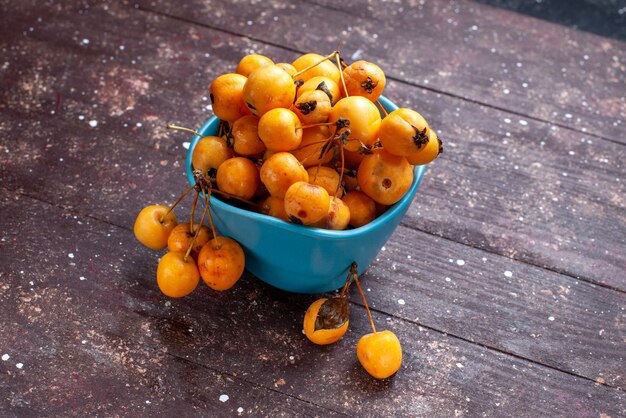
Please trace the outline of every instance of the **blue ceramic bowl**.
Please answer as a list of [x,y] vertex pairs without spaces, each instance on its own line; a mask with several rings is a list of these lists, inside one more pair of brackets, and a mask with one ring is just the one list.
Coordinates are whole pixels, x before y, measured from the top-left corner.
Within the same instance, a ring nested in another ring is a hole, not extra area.
[[[328,230],[297,225],[272,217],[233,206],[214,197],[211,200],[211,211],[216,227],[220,233],[238,241],[244,249],[246,269],[261,280],[277,288],[296,293],[321,293],[337,289],[343,286],[352,262],[357,262],[360,274],[369,266],[402,219],[415,195],[425,170],[425,166],[417,166],[414,170],[414,179],[410,188],[402,199],[369,224],[355,229],[339,231]],[[203,136],[216,135],[220,120],[214,116],[207,120],[198,131]],[[191,159],[193,149],[201,137],[196,134],[191,143],[186,158],[186,171],[190,183],[194,184]],[[394,111],[398,107],[384,97],[380,97],[380,101],[387,111]]]

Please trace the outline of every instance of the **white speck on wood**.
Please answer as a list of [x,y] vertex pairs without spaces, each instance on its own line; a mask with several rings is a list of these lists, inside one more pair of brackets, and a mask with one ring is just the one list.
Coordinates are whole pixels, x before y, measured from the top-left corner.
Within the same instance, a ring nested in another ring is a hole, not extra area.
[[11,355],[5,354],[0,358],[4,361],[5,361],[9,360],[10,356]]
[[362,58],[363,56],[363,50],[359,49],[358,49],[351,55],[351,59],[354,60],[358,60]]
[[223,395],[220,395],[219,400],[222,402],[227,402],[229,400],[229,396],[225,394],[221,394]]

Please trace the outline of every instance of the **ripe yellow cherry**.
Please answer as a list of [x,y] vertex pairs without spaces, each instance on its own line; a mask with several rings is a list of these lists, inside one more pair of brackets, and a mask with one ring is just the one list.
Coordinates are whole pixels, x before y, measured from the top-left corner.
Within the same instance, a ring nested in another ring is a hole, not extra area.
[[403,108],[395,110],[387,115],[380,124],[379,135],[380,142],[385,150],[393,155],[406,156],[412,155],[423,148],[428,142],[428,125],[425,119],[417,112],[411,109]]
[[226,161],[218,168],[216,177],[218,189],[222,191],[238,197],[245,200],[250,200],[256,193],[259,182],[259,172],[255,164],[245,157],[235,157]]
[[400,342],[393,332],[386,330],[384,331],[367,334],[361,337],[357,345],[357,356],[359,361],[363,367],[369,374],[377,379],[384,379],[394,374],[400,369],[402,362],[402,351]]
[[293,184],[288,188],[284,198],[285,210],[291,221],[299,224],[310,225],[320,220],[328,213],[330,205],[330,198],[328,192],[322,187],[301,181]]
[[190,223],[183,223],[185,224],[180,224],[175,227],[170,234],[168,240],[168,250],[171,252],[179,252],[186,253],[196,233],[198,233],[198,235],[191,250],[197,253],[200,249],[211,237],[211,233],[207,226],[196,223],[193,226],[193,230],[190,230]]
[[359,166],[357,176],[358,183],[362,191],[375,201],[384,205],[390,205],[395,203],[401,199],[410,187],[414,176],[412,167],[405,158],[391,154],[382,149],[377,149],[371,154],[364,157]]
[[317,300],[311,304],[305,313],[303,327],[305,334],[309,340],[318,345],[326,345],[331,344],[341,339],[347,331],[349,324],[349,320],[347,320],[342,324],[335,328],[320,328],[320,323],[318,320],[318,316],[323,306],[328,299],[324,298]]
[[298,57],[292,64],[298,72],[308,67],[321,61],[322,62],[298,76],[296,77],[306,82],[306,81],[315,76],[321,76],[328,77],[338,85],[340,81],[340,74],[336,65],[332,62],[328,60],[322,61],[325,58],[319,54],[309,53]]
[[376,215],[376,206],[374,201],[364,193],[360,191],[350,191],[342,199],[344,203],[348,206],[350,214],[350,225],[356,228],[365,225],[375,219]]
[[243,273],[245,264],[245,256],[242,247],[234,240],[228,237],[218,236],[210,241],[202,247],[198,256],[198,266],[201,277],[206,284],[213,289],[221,291],[230,289],[239,279]]
[[243,100],[252,113],[258,116],[261,116],[271,109],[280,108],[289,108],[292,104],[295,98],[295,86],[292,77],[283,69],[275,65],[268,65],[254,70],[249,76],[243,87]]
[[234,122],[231,129],[233,137],[233,149],[238,155],[247,156],[257,155],[264,152],[266,148],[258,134],[258,128],[259,118],[253,115],[247,115]]
[[192,153],[192,164],[194,169],[200,169],[205,177],[209,177],[214,176],[216,171],[222,163],[233,156],[233,152],[231,148],[229,148],[226,142],[223,138],[215,136],[207,136],[198,141]]
[[305,82],[297,89],[297,93],[298,97],[304,93],[309,91],[313,91],[317,90],[322,91],[328,96],[332,105],[338,101],[342,98],[339,87],[336,82],[331,79],[327,77],[321,76],[316,76],[311,78]]
[[263,55],[257,54],[250,54],[243,57],[238,64],[236,71],[236,73],[240,74],[247,77],[255,70],[261,67],[274,64],[274,62],[269,58]]
[[168,212],[169,208],[162,205],[151,205],[142,209],[138,215],[134,224],[134,233],[137,239],[145,246],[154,250],[161,250],[167,247],[168,239],[171,232],[177,225],[177,219],[173,212]]
[[268,196],[263,202],[260,209],[260,212],[269,216],[275,217],[281,219],[285,221],[289,221],[289,217],[286,212],[285,209],[284,199],[273,196]]
[[331,110],[331,102],[328,96],[323,92],[319,90],[314,90],[302,93],[293,105],[292,109],[303,124],[310,124],[323,123],[327,121]]
[[196,288],[199,281],[199,273],[195,261],[192,257],[185,258],[185,253],[181,252],[169,252],[160,259],[157,269],[157,283],[160,290],[167,296],[174,298],[178,298],[183,297],[189,294]]
[[243,99],[243,89],[247,79],[243,75],[230,73],[221,75],[214,80],[210,87],[210,95],[214,114],[221,119],[232,123],[241,117],[250,113]]
[[344,148],[350,151],[357,151],[362,145],[367,146],[373,145],[377,141],[379,127],[381,124],[381,117],[378,108],[369,99],[359,96],[352,96],[341,99],[335,104],[331,110],[328,121],[334,123],[341,118],[349,120],[349,126],[343,128],[336,133],[340,134],[348,128],[350,132],[349,139]]
[[298,148],[302,140],[302,126],[298,117],[293,111],[283,108],[276,108],[268,111],[260,118],[258,128],[258,133],[261,140],[270,151],[289,151]]
[[327,214],[320,220],[312,225],[313,226],[320,228],[335,230],[343,230],[347,228],[350,222],[350,211],[347,205],[338,197],[330,196],[330,206]]
[[422,165],[427,164],[434,160],[443,150],[443,146],[442,141],[438,138],[436,134],[432,129],[428,128],[427,133],[428,137],[428,141],[425,146],[418,150],[413,154],[411,154],[406,157],[408,162],[413,165]]
[[[382,93],[386,83],[386,78],[384,72],[375,64],[363,60],[359,60],[351,64],[343,70],[343,74],[348,96],[362,96],[367,98],[374,103]],[[340,86],[343,90],[343,85]]]
[[288,188],[294,183],[301,181],[308,182],[308,174],[306,170],[294,156],[288,152],[276,152],[266,159],[261,168],[260,173],[260,178],[270,194],[275,197],[284,198]]
[[324,166],[315,166],[307,169],[309,176],[309,183],[321,186],[327,191],[330,196],[336,196],[340,197],[343,196],[343,190],[341,187],[341,177],[335,169]]

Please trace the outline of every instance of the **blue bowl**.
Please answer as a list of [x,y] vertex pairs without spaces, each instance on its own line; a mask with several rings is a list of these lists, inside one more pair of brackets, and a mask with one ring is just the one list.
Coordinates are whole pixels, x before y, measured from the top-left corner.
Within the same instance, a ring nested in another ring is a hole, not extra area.
[[[412,202],[424,173],[426,166],[416,166],[414,170],[414,179],[410,188],[402,199],[369,224],[350,230],[336,231],[309,227],[293,224],[273,217],[239,208],[213,197],[210,206],[215,225],[219,232],[238,241],[244,249],[246,269],[262,281],[280,289],[297,293],[321,293],[337,289],[344,285],[351,264],[357,261],[360,274],[369,266],[400,222]],[[198,131],[202,136],[217,135],[219,119],[214,116],[208,119]],[[196,134],[191,143],[186,158],[186,171],[190,184],[194,184],[192,169],[192,152],[201,137]],[[380,102],[388,112],[395,110],[397,106],[384,97],[380,97]]]

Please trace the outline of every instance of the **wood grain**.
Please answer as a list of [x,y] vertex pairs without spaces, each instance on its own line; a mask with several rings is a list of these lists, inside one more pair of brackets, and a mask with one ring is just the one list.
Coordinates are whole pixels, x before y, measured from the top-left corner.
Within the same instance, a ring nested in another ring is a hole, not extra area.
[[[285,294],[246,277],[232,292],[214,293],[202,285],[193,295],[182,300],[170,300],[160,295],[153,278],[157,254],[138,247],[126,229],[79,217],[38,201],[2,191],[2,204],[11,216],[3,217],[2,265],[8,268],[1,296],[3,317],[11,313],[13,321],[1,325],[0,332],[12,358],[2,363],[4,384],[11,387],[10,403],[4,406],[7,412],[52,414],[67,411],[108,414],[123,411],[146,414],[178,410],[192,413],[228,412],[240,406],[251,412],[256,405],[260,414],[303,415],[399,416],[464,414],[502,414],[525,406],[528,415],[566,415],[569,410],[579,415],[623,414],[624,393],[442,334],[399,319],[385,320],[384,315],[375,315],[380,328],[391,328],[403,341],[404,363],[400,373],[391,380],[376,382],[366,375],[355,360],[354,345],[368,327],[363,309],[354,306],[350,333],[335,347],[314,347],[301,334],[301,313],[314,297]],[[30,244],[42,234],[53,238],[35,247]],[[215,399],[223,394],[230,396],[225,406]],[[39,265],[24,263],[33,257],[41,260]],[[44,224],[37,218],[43,213],[48,215]],[[16,224],[23,226],[19,231],[9,227]]]
[[[7,142],[2,174],[11,188],[59,206],[124,227],[131,225],[138,210],[147,203],[173,202],[185,186],[184,176],[172,174],[177,171],[182,172],[181,159],[184,150],[171,139],[176,135],[165,136],[163,140],[169,147],[148,148],[141,142],[128,141],[128,132],[118,126],[102,125],[95,129],[103,139],[96,141],[89,140],[94,129],[76,118],[57,120],[61,115],[51,115],[40,112],[31,119],[15,113],[1,120],[6,132],[17,133],[19,148],[14,148]],[[507,191],[503,189],[510,164],[501,171],[500,177],[492,181],[493,169],[489,174],[469,175],[469,171],[476,172],[474,162],[488,166],[500,152],[506,153],[509,147],[502,141],[512,141],[515,147],[528,145],[523,139],[524,125],[509,127],[513,133],[508,140],[491,139],[503,125],[491,115],[492,109],[481,108],[461,102],[454,111],[466,118],[484,120],[486,133],[492,137],[486,139],[480,134],[472,135],[472,146],[468,145],[469,150],[457,150],[456,143],[448,144],[446,156],[432,166],[436,176],[430,170],[405,224],[410,228],[434,229],[430,224],[423,225],[428,218],[422,215],[422,209],[431,216],[456,220],[455,228],[468,228],[471,219],[463,215],[468,209],[456,205],[448,191],[451,187],[461,195],[459,202],[467,196],[462,194],[465,188],[468,195],[478,196],[465,184],[469,181],[489,182],[489,186],[480,191],[481,208],[475,214],[492,214],[490,198],[496,199]],[[609,327],[605,337],[614,348],[606,355],[601,357],[593,356],[594,340],[581,345],[582,360],[570,364],[559,359],[558,354],[564,342],[558,342],[559,332],[546,339],[542,348],[531,353],[527,347],[508,348],[510,334],[495,337],[487,330],[498,326],[495,320],[485,322],[486,329],[466,331],[461,321],[451,328],[443,321],[432,318],[428,325],[451,332],[458,336],[577,373],[591,379],[604,375],[605,381],[622,386],[619,367],[612,371],[608,364],[620,365],[619,346],[615,346],[616,336],[621,332],[620,327]],[[535,157],[555,160],[559,157],[541,157],[544,152],[560,155],[558,142],[567,142],[560,131],[548,129],[544,134],[552,136],[550,143],[557,142],[556,149],[535,144]],[[601,290],[598,295],[590,294],[573,308],[575,313],[589,307],[596,312],[606,311],[598,300],[604,294]],[[472,259],[491,255],[450,243],[441,248],[451,253],[472,254]],[[484,315],[495,318],[506,307],[506,303],[498,300],[488,306]],[[166,96],[181,94],[194,88],[182,83],[173,83],[172,87],[166,87]],[[433,183],[441,189],[435,195],[446,201],[436,204],[442,211],[432,210],[431,203]],[[525,319],[540,329],[546,325],[545,319],[538,312]],[[423,240],[424,234],[405,232],[400,241],[410,243]],[[436,277],[449,275],[446,264],[449,257],[442,256],[441,268],[431,273]],[[453,114],[436,112],[435,124],[443,124],[448,119],[454,120]],[[579,332],[588,333],[604,329],[601,319]],[[508,230],[509,217],[519,213],[504,209],[502,217],[504,224],[501,230]],[[409,244],[403,251],[415,260],[425,260]],[[571,286],[576,281],[560,278],[552,285],[556,288]],[[426,92],[423,107],[436,107],[438,102]],[[596,173],[603,168],[603,164],[592,162],[585,173]],[[85,83],[80,74],[72,74],[73,85],[79,86]],[[100,184],[107,185],[99,190],[95,199],[84,199]],[[540,193],[551,194],[550,186],[545,183],[536,187]],[[534,295],[525,293],[523,305],[533,304]],[[161,126],[147,127],[150,136],[157,136]],[[459,136],[463,125],[455,123],[449,128]],[[161,104],[158,118],[162,119],[170,109]],[[107,119],[106,109],[99,109],[95,117]],[[495,252],[502,251],[504,246],[497,241],[491,248]],[[619,305],[621,296],[610,293],[614,305]],[[540,279],[557,276],[538,270]],[[79,108],[84,103],[71,101],[66,106]],[[27,124],[31,130],[21,132],[18,124]],[[506,292],[519,294],[519,289],[512,285]],[[40,136],[28,139],[29,131],[39,132]],[[399,88],[390,87],[394,95],[403,95]],[[527,236],[525,231],[520,231],[518,238],[521,242]],[[392,262],[405,261],[401,252]],[[161,38],[155,28],[151,33],[156,40]],[[532,208],[533,200],[529,198],[524,207]],[[175,71],[175,67],[164,66],[163,71]],[[601,230],[602,234],[610,237],[611,231]],[[458,216],[450,216],[450,210],[458,211]],[[467,242],[467,238],[454,236],[461,242]],[[393,312],[395,305],[390,305],[387,313]],[[584,144],[577,152],[586,153]],[[606,255],[599,255],[600,260],[607,261]],[[541,173],[536,171],[535,176],[542,180]],[[443,304],[447,303],[445,295],[441,295]],[[520,328],[509,324],[506,329]],[[496,216],[490,218],[492,228]],[[466,302],[471,308],[474,302],[470,300]],[[608,143],[600,143],[604,146],[616,146]],[[618,309],[613,309],[614,315],[619,315]],[[590,197],[591,188],[584,193]],[[476,229],[484,229],[483,222]],[[159,26],[165,25],[159,17]],[[523,285],[532,288],[532,282]],[[603,187],[598,193],[608,191]],[[174,26],[167,31],[174,33]],[[145,60],[157,60],[148,56]],[[604,151],[606,155],[616,151]],[[520,267],[508,267],[514,271]],[[534,334],[546,334],[545,330]],[[222,62],[220,69],[228,64]],[[33,159],[41,163],[32,164]],[[540,226],[549,224],[541,221]],[[475,246],[485,245],[479,242]]]
[[[256,6],[241,9],[234,21],[230,10],[212,9],[219,16],[217,29],[163,15],[160,2],[138,9],[129,4],[19,2],[0,16],[0,46],[5,64],[0,66],[0,203],[0,355],[10,355],[0,363],[0,386],[7,395],[0,403],[0,415],[123,415],[384,416],[474,416],[479,415],[620,416],[626,414],[624,352],[626,289],[623,260],[625,227],[623,146],[603,131],[608,140],[581,133],[583,124],[560,129],[555,121],[543,122],[522,104],[516,114],[463,96],[458,85],[439,81],[446,91],[419,85],[403,74],[390,82],[387,95],[399,104],[420,110],[446,141],[446,153],[430,167],[410,212],[363,279],[379,328],[391,328],[402,340],[405,359],[401,372],[392,380],[377,382],[366,376],[356,361],[353,347],[368,325],[357,294],[353,291],[351,329],[339,345],[323,348],[312,346],[301,334],[301,315],[316,296],[295,295],[275,290],[246,274],[234,290],[225,294],[210,292],[202,285],[189,299],[166,300],[153,282],[158,255],[139,246],[129,231],[137,211],[146,204],[172,202],[185,185],[182,166],[186,136],[164,132],[165,121],[197,126],[210,112],[205,91],[212,77],[231,70],[243,54],[256,51],[287,62],[296,56],[294,49],[306,49],[305,36],[287,32],[280,46],[258,40],[276,33],[264,29],[256,19],[298,19],[296,9],[287,8],[252,16]],[[383,56],[399,42],[387,32],[381,32],[373,56]],[[591,87],[602,72],[593,69],[587,76],[576,70],[572,80],[588,79]],[[298,6],[325,11],[331,24],[344,13],[305,4]],[[369,11],[358,19],[384,22],[390,17]],[[548,94],[537,98],[536,106],[555,106]],[[503,16],[520,26],[514,15],[485,14],[487,22]],[[536,32],[556,33],[553,26],[534,23]],[[573,33],[586,48],[598,40]],[[460,4],[460,14],[476,17],[466,2]],[[331,45],[333,33],[318,40],[318,45]],[[594,101],[606,100],[602,89],[593,93]],[[610,113],[598,122],[601,128],[612,120]],[[183,219],[190,206],[186,202],[178,211]]]
[[[385,291],[376,295],[370,302],[387,315],[398,316],[489,347],[594,380],[599,377],[612,386],[626,387],[626,371],[623,360],[626,298],[623,293],[601,288],[494,254],[426,234],[403,225],[392,237],[367,276]],[[108,144],[94,142],[89,148],[81,145],[83,138],[91,133],[89,128],[78,129],[51,122],[29,121],[46,137],[61,137],[60,133],[72,129],[73,135],[65,135],[50,148],[46,142],[31,141],[28,148],[20,148],[20,154],[28,157],[7,159],[5,166],[11,175],[2,175],[6,180],[5,187],[71,211],[129,229],[138,211],[146,204],[173,203],[186,186],[185,176],[176,175],[178,159],[127,141],[114,141]],[[187,219],[191,199],[186,199],[176,211],[179,219]],[[48,161],[34,166],[28,162],[45,147]],[[142,178],[127,179],[124,173],[140,170],[145,174]],[[72,163],[72,152],[80,149],[82,165]],[[98,184],[107,185],[99,191],[91,192],[92,186]],[[475,326],[467,328],[467,320],[477,321]],[[398,298],[408,303],[406,307],[398,305]],[[79,179],[76,185],[67,179]],[[563,357],[564,350],[571,354]]]
[[[418,198],[405,224],[427,232],[598,284],[626,291],[622,255],[626,250],[622,231],[626,226],[624,187],[626,153],[623,146],[483,106],[390,81],[386,94],[399,105],[411,107],[423,113],[447,144],[445,154],[429,168]],[[100,121],[93,131],[102,137],[134,141],[181,156],[184,152],[180,144],[186,137],[165,132],[163,125],[171,120],[192,127],[198,125],[207,115],[206,87],[212,78],[233,68],[242,55],[253,50],[265,53],[281,61],[296,56],[292,52],[216,31],[136,10],[110,6],[107,11],[97,7],[85,11],[95,23],[79,21],[76,30],[82,36],[69,36],[70,31],[59,31],[54,19],[44,20],[32,35],[8,34],[8,40],[14,40],[13,56],[18,64],[9,68],[39,68],[43,71],[8,72],[4,84],[12,86],[3,93],[11,108],[47,116],[55,109],[56,95],[39,80],[51,79],[63,101],[54,117],[67,119],[80,126],[89,127],[89,121]],[[15,18],[22,26],[37,25],[37,14],[26,10]],[[68,19],[75,10],[59,9],[57,19]],[[72,51],[62,63],[53,57]],[[120,111],[120,101],[134,103]],[[81,38],[95,40],[82,46]],[[33,54],[21,54],[25,48]]]
[[385,3],[355,0],[338,2],[325,0],[294,3],[278,0],[261,3],[242,1],[228,3],[198,0],[181,5],[167,1],[142,0],[138,2],[142,8],[175,16],[204,25],[299,51],[333,51],[342,39],[348,39],[343,49],[349,61],[362,58],[378,63],[391,78],[510,112],[515,115],[550,122],[565,128],[600,136],[624,143],[626,128],[626,88],[623,81],[626,77],[626,44],[500,9],[468,1],[411,2]]

